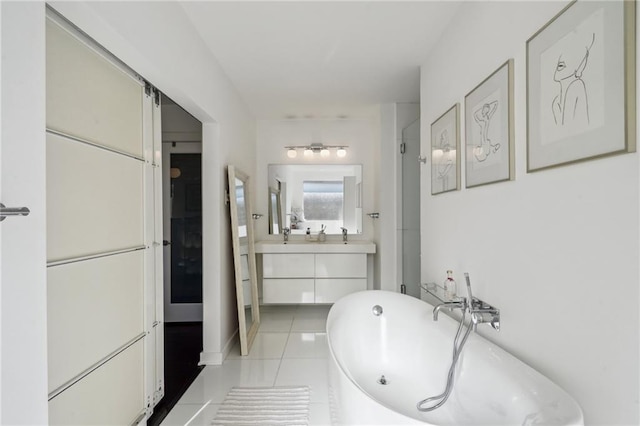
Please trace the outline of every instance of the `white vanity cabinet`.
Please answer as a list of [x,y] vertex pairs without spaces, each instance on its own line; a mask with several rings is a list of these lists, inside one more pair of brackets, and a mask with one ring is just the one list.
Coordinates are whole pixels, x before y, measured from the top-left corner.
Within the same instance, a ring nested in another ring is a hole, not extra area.
[[264,304],[328,304],[333,303],[343,296],[357,291],[366,290],[368,286],[368,273],[367,254],[375,252],[375,245],[360,244],[356,247],[349,247],[349,253],[344,246],[334,245],[337,252],[332,252],[331,245],[299,244],[292,244],[288,247],[276,246],[272,244],[258,243],[255,250],[262,255],[262,295]]
[[336,301],[341,297],[350,293],[367,289],[367,258],[366,254],[350,254],[343,253],[339,254],[315,254],[315,303],[332,303]]
[[277,254],[265,253],[262,260],[263,266],[263,303],[315,303],[315,255],[306,253]]

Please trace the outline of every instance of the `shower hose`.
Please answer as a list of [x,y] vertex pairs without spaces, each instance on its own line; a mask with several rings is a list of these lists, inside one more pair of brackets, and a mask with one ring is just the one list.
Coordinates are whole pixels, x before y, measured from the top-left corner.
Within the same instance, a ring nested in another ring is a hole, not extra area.
[[453,359],[448,373],[446,387],[444,391],[441,394],[423,399],[417,403],[417,409],[422,412],[429,412],[435,410],[443,405],[449,397],[453,387],[454,378],[456,365],[460,355],[472,328],[470,324],[461,340],[460,339],[461,331],[464,326],[466,311],[463,310],[462,315],[453,344]]

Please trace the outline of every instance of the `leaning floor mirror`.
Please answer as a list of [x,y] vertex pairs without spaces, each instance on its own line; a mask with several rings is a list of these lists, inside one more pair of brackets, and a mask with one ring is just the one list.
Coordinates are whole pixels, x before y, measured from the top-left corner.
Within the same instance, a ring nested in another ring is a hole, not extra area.
[[239,327],[240,351],[243,356],[248,354],[259,327],[260,321],[255,250],[249,182],[249,176],[233,166],[228,165],[229,197],[235,277]]

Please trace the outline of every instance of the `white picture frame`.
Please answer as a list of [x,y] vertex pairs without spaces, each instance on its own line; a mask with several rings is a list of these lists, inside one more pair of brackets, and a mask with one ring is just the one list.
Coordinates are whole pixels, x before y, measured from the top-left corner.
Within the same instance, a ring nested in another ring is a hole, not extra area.
[[460,149],[460,135],[459,102],[454,105],[431,124],[431,194],[434,195],[460,189],[460,162],[458,156]]
[[514,179],[514,168],[513,79],[513,59],[509,59],[470,92],[465,97],[465,184],[467,188]]
[[576,0],[568,5],[527,41],[527,172],[623,153],[632,152],[636,150],[635,87],[635,1],[606,1],[596,2]]

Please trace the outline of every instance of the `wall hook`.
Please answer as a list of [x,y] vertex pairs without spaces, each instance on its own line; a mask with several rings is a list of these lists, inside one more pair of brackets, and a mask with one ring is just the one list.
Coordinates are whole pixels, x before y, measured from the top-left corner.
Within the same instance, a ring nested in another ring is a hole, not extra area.
[[253,219],[257,220],[261,218],[262,216],[263,218],[263,214],[253,213],[252,216]]
[[427,160],[427,157],[419,156],[418,159],[419,162],[423,164],[426,164]]
[[379,217],[379,213],[377,212],[373,212],[371,213],[367,213],[368,216],[373,219],[378,219]]

